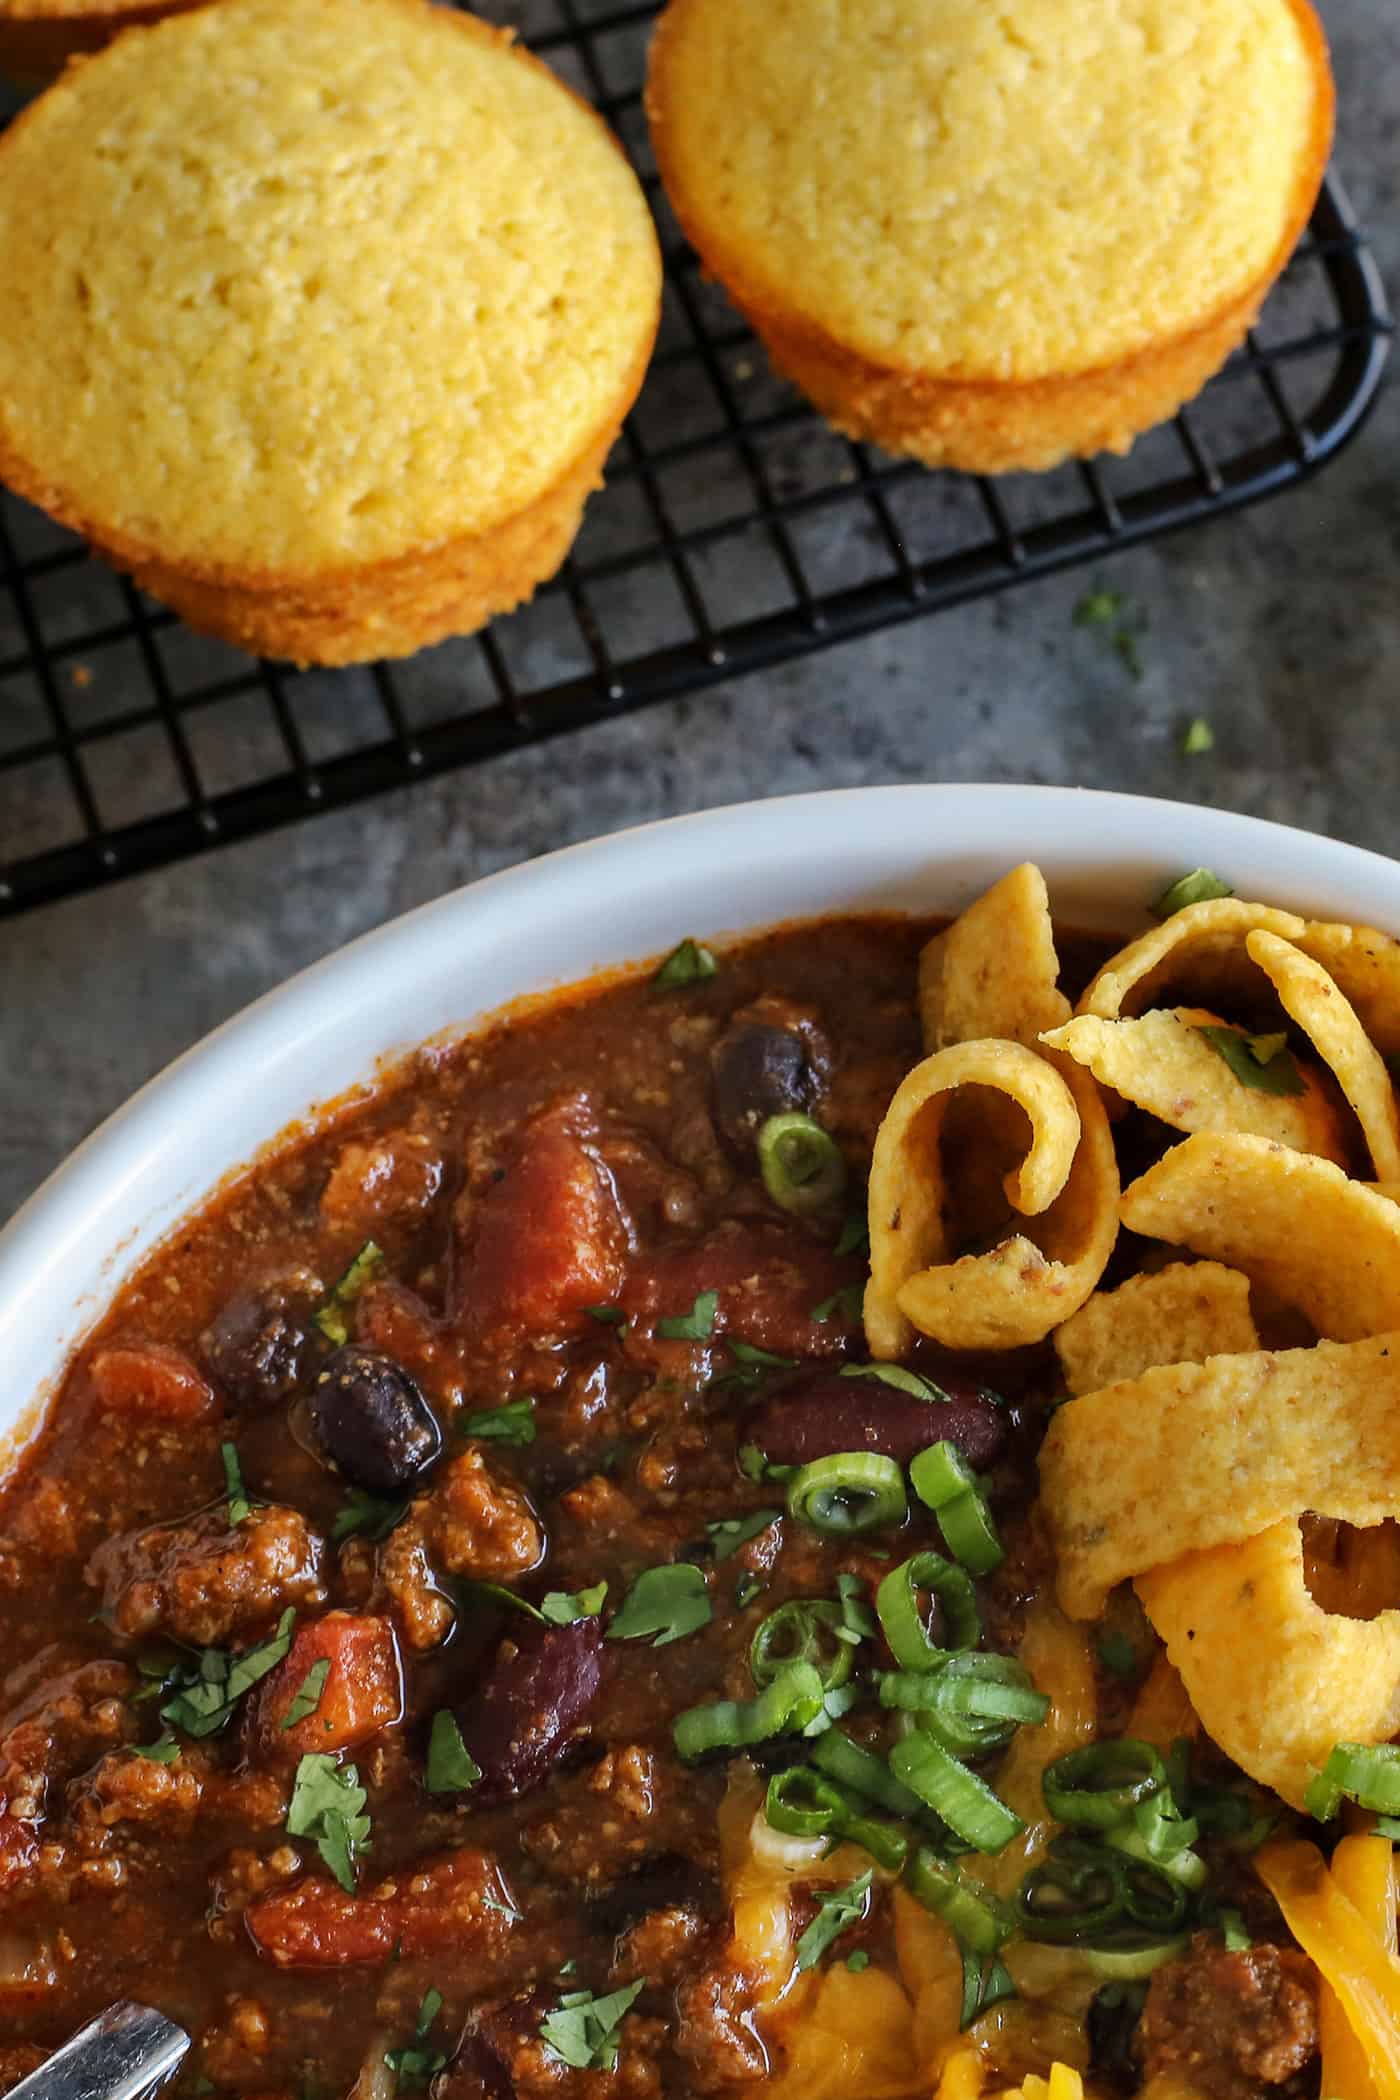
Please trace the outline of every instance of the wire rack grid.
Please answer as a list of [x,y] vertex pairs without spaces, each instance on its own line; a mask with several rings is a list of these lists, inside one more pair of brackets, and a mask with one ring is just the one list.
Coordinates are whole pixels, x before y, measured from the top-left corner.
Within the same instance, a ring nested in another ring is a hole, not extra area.
[[706,282],[668,213],[647,144],[640,92],[653,0],[497,0],[478,9],[516,29],[616,126],[657,210],[667,260],[663,320],[655,362],[566,568],[521,612],[399,664],[299,673],[195,635],[39,514],[7,496],[0,500],[0,917],[632,710],[1076,564],[1263,499],[1318,471],[1355,433],[1376,396],[1390,328],[1381,281],[1338,179],[1330,174],[1301,247],[1245,345],[1188,411],[1138,442],[1129,456],[994,481],[921,469],[837,437],[779,380],[718,289]]

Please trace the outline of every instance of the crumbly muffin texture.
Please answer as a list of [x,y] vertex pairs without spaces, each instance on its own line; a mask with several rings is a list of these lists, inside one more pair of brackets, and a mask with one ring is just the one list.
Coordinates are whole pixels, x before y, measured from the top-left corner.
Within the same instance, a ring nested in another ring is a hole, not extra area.
[[639,185],[599,118],[500,33],[424,0],[225,0],[223,5],[122,36],[103,56],[74,68],[19,121],[0,148],[0,470],[24,492],[137,568],[143,553],[208,579],[241,585],[360,569],[486,533],[525,514],[602,445],[635,391],[654,333],[660,274],[654,230]]
[[1195,326],[1279,263],[1278,247],[1295,221],[1301,172],[1325,123],[1310,17],[1290,0],[752,0],[671,0],[653,66],[650,104],[667,186],[691,237],[747,310],[803,322],[873,363],[963,380],[1026,381],[1093,370]]

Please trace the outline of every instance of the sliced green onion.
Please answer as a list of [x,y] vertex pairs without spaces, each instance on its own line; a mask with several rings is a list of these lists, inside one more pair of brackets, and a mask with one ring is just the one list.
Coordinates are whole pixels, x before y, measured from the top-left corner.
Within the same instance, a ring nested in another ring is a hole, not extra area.
[[891,1770],[964,1841],[978,1851],[997,1853],[1026,1828],[1023,1822],[981,1779],[926,1735],[916,1732],[896,1744],[890,1755]]
[[1127,1737],[1086,1745],[1057,1759],[1045,1769],[1042,1784],[1046,1807],[1056,1820],[1070,1825],[1109,1829],[1130,1817],[1135,1806],[1166,1786],[1166,1774],[1160,1755],[1150,1744]]
[[788,1664],[799,1660],[816,1668],[825,1691],[835,1690],[850,1678],[854,1660],[854,1646],[839,1637],[843,1621],[841,1606],[826,1600],[797,1599],[784,1604],[762,1621],[750,1647],[749,1664],[754,1683],[761,1690],[771,1684]]
[[913,1397],[935,1404],[950,1404],[950,1395],[917,1373],[900,1365],[883,1362],[871,1362],[860,1364],[845,1364],[837,1375],[848,1378],[873,1378]]
[[1098,1848],[1073,1839],[1057,1839],[1043,1861],[1024,1878],[1014,1900],[1018,1926],[1029,1938],[1051,1944],[1078,1944],[1102,1939],[1121,1921],[1124,1910],[1124,1862]]
[[835,1140],[812,1117],[799,1113],[785,1113],[768,1118],[757,1131],[757,1151],[761,1176],[767,1193],[778,1206],[793,1215],[804,1216],[828,1207],[843,1192],[846,1180],[845,1160]]
[[1014,1931],[1014,1920],[1004,1905],[979,1887],[963,1880],[955,1866],[945,1862],[928,1846],[917,1847],[905,1871],[904,1885],[922,1906],[944,1919],[962,1946],[975,1954],[992,1955]]
[[875,1452],[834,1453],[798,1468],[788,1485],[788,1512],[826,1537],[845,1537],[903,1523],[908,1509],[902,1471],[896,1460]]
[[825,1714],[823,1685],[817,1670],[806,1662],[789,1663],[756,1700],[740,1702],[725,1699],[694,1707],[678,1715],[673,1725],[673,1738],[679,1756],[690,1761],[717,1750],[742,1748],[801,1730]]
[[1096,1976],[1108,1982],[1127,1982],[1145,1979],[1164,1963],[1184,1952],[1189,1944],[1189,1935],[1182,1933],[1170,1938],[1144,1941],[1136,1946],[1129,1945],[1085,1948],[1082,1952],[1083,1963]]
[[837,1786],[811,1767],[798,1765],[774,1775],[769,1783],[765,1800],[765,1818],[770,1827],[783,1834],[810,1839],[837,1835],[848,1814],[847,1798]]
[[1369,1745],[1345,1741],[1336,1745],[1319,1773],[1310,1781],[1304,1796],[1307,1813],[1324,1822],[1335,1816],[1343,1796],[1380,1815],[1400,1814],[1400,1747],[1390,1744]]
[[[933,1669],[951,1653],[972,1650],[981,1636],[981,1626],[971,1580],[966,1570],[927,1550],[904,1561],[881,1581],[876,1598],[877,1611],[887,1643],[901,1669],[919,1671]],[[931,1591],[942,1605],[948,1629],[946,1646],[938,1646],[929,1639],[919,1593],[922,1588]]]
[[954,1654],[934,1671],[887,1672],[879,1679],[880,1701],[886,1708],[918,1714],[921,1727],[954,1755],[982,1755],[1006,1743],[1019,1725],[1043,1723],[1049,1709],[1049,1698],[1035,1690],[1025,1669],[1013,1659],[993,1654]]
[[1205,1861],[1188,1846],[1169,1854],[1154,1854],[1149,1848],[1149,1842],[1133,1824],[1128,1823],[1106,1832],[1105,1842],[1125,1855],[1147,1863],[1186,1889],[1195,1892],[1205,1885],[1208,1875]]
[[947,1502],[938,1512],[938,1521],[946,1544],[956,1560],[974,1575],[990,1574],[1004,1562],[1005,1552],[981,1489],[973,1488]]
[[1127,1856],[1147,1861],[1190,1890],[1200,1890],[1207,1880],[1207,1866],[1191,1848],[1201,1832],[1196,1818],[1183,1816],[1169,1790],[1165,1787],[1134,1807],[1131,1818],[1106,1833],[1106,1842]]
[[841,1730],[833,1728],[816,1739],[811,1751],[811,1762],[838,1783],[897,1816],[908,1817],[919,1815],[924,1807],[919,1797],[893,1775],[884,1759],[856,1743]]
[[1206,868],[1197,868],[1175,880],[1156,901],[1152,908],[1158,919],[1166,919],[1179,910],[1202,901],[1235,895],[1232,886]]
[[909,1464],[910,1483],[923,1502],[935,1512],[968,1490],[977,1488],[977,1476],[956,1444],[948,1440],[942,1440],[919,1452]]

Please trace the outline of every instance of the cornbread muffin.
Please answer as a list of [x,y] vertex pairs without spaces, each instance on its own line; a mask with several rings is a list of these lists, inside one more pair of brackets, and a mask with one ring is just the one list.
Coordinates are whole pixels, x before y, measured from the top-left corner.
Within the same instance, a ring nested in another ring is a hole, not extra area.
[[600,119],[503,33],[424,0],[231,0],[120,37],[107,51],[71,70],[0,139],[0,475],[199,627],[262,653],[331,665],[408,652],[520,603],[562,560],[648,359],[659,315],[660,262],[643,192]]
[[1243,335],[1307,220],[1330,148],[1333,96],[1324,37],[1307,0],[876,0],[670,0],[653,45],[647,101],[656,153],[670,201],[698,254],[763,337],[775,362],[843,432],[937,464],[988,472],[1048,467],[1067,455],[1119,450],[1197,391]]
[[201,0],[0,0],[0,71],[25,84],[37,84],[60,72],[70,57],[100,49],[122,28],[151,23],[167,15],[201,4]]

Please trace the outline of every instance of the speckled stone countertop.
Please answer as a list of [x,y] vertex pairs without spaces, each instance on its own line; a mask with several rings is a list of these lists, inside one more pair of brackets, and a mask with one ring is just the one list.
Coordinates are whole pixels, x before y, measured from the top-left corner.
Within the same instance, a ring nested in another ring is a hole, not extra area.
[[[1119,789],[1236,808],[1392,852],[1400,849],[1400,391],[1393,377],[1363,434],[1327,472],[1279,500],[1116,559],[1101,572],[1059,577],[681,701],[0,925],[0,1221],[97,1121],[175,1054],[269,986],[370,926],[462,882],[551,848],[647,819],[736,800],[834,786],[923,779],[1052,782]],[[1392,0],[1322,0],[1341,92],[1338,159],[1393,295],[1400,282],[1400,18]],[[1136,679],[1099,630],[1074,624],[1074,605],[1097,583],[1123,594],[1142,626],[1142,676]],[[1212,726],[1213,751],[1184,756],[1183,725],[1199,715]]]

